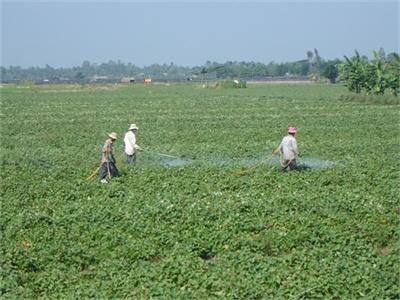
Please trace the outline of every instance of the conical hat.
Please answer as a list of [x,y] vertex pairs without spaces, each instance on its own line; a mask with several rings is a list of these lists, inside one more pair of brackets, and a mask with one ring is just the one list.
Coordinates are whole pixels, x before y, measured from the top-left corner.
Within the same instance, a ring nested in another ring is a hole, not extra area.
[[137,124],[131,124],[128,130],[135,130],[136,129],[137,131],[138,127],[135,125]]
[[288,133],[296,133],[297,132],[297,128],[295,127],[289,127],[288,129]]
[[117,139],[117,134],[114,132],[111,133],[107,136],[115,140]]

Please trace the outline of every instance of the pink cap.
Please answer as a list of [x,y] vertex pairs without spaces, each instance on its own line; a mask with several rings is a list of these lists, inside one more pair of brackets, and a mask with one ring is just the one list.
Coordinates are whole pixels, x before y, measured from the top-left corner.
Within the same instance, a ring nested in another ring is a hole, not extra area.
[[288,129],[288,133],[293,133],[294,135],[297,131],[297,128],[295,127],[289,127]]

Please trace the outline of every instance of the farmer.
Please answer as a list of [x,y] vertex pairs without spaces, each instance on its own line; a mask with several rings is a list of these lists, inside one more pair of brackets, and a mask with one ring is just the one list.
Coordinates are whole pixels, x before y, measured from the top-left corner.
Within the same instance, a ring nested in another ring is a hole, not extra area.
[[283,154],[283,162],[281,162],[282,171],[284,171],[289,168],[291,170],[296,170],[297,168],[297,164],[296,160],[299,155],[299,151],[297,145],[297,143],[295,137],[297,130],[297,128],[293,127],[289,127],[288,130],[288,135],[284,137],[281,143],[278,148],[273,152],[275,153],[279,153],[279,152]]
[[102,184],[107,182],[106,177],[110,178],[119,176],[119,174],[118,170],[116,166],[116,161],[113,155],[113,144],[117,138],[117,133],[113,132],[107,136],[109,137],[106,141],[102,149],[102,164],[99,173]]
[[129,164],[137,162],[136,161],[136,155],[137,151],[141,151],[142,149],[136,143],[136,135],[138,128],[135,124],[131,124],[129,128],[127,133],[126,133],[124,138],[125,148],[125,152],[127,156],[127,161],[125,162]]

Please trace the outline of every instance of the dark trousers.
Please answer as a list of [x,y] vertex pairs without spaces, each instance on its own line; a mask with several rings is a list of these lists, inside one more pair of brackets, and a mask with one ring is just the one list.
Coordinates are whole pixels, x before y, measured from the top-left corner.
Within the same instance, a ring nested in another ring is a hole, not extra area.
[[100,179],[103,179],[110,175],[110,177],[115,177],[119,176],[119,172],[115,164],[111,162],[104,162],[101,166],[99,173]]
[[134,155],[127,155],[127,159],[126,162],[127,164],[136,163],[136,153],[132,154]]
[[290,170],[297,170],[298,166],[297,168],[297,163],[295,159],[291,160],[284,160],[283,163],[282,167],[282,171],[285,171],[289,169]]

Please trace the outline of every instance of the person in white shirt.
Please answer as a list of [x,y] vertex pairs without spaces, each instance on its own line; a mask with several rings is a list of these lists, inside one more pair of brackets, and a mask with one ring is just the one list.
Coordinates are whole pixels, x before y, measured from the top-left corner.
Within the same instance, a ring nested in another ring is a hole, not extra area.
[[124,140],[125,148],[125,152],[127,156],[127,161],[125,161],[129,164],[137,162],[136,161],[136,155],[137,151],[143,150],[136,144],[136,135],[138,128],[135,124],[131,124],[129,128],[127,133],[125,135]]
[[296,141],[295,136],[297,132],[297,128],[293,127],[289,127],[288,130],[288,135],[284,137],[282,141],[277,150],[281,153],[283,154],[283,162],[281,163],[282,171],[284,171],[289,168],[291,170],[296,170],[297,168],[297,164],[296,160],[299,155],[299,152]]

